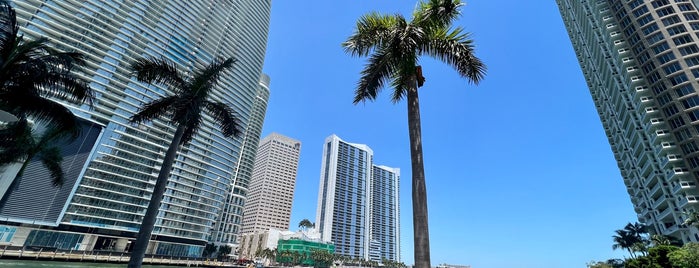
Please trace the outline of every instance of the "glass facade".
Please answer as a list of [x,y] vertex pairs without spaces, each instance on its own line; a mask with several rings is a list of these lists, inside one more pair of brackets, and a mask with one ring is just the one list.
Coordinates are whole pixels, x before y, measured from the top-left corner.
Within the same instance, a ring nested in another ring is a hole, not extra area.
[[240,159],[237,163],[236,170],[236,174],[233,180],[233,186],[227,196],[227,200],[216,224],[213,239],[215,243],[232,244],[239,243],[238,238],[242,231],[244,208],[248,195],[249,186],[252,179],[253,168],[258,149],[259,142],[270,94],[270,77],[264,74],[260,78],[256,95],[252,110],[252,114],[250,122],[245,130]]
[[[259,97],[259,82],[265,53],[271,5],[271,0],[183,1],[63,0],[13,0],[21,30],[28,39],[36,39],[45,35],[56,48],[66,51],[77,51],[86,54],[87,65],[81,73],[95,91],[96,97],[93,108],[66,103],[77,115],[105,126],[104,133],[98,141],[96,147],[62,220],[61,225],[120,231],[128,236],[135,235],[146,209],[162,161],[176,127],[161,119],[144,125],[132,125],[127,121],[143,104],[171,93],[167,87],[144,85],[130,74],[129,63],[140,57],[164,57],[174,61],[184,70],[202,68],[218,57],[237,59],[234,68],[223,75],[213,94],[213,99],[231,105],[246,130],[245,137],[259,137],[261,128],[248,126],[260,123],[265,112],[256,111],[254,107]],[[237,175],[245,138],[224,138],[211,117],[205,116],[201,129],[191,142],[180,149],[174,165],[154,231],[157,239],[169,237],[184,245],[196,245],[198,252],[206,242],[213,240],[211,234],[224,206],[230,201],[229,194],[234,190],[244,197],[250,175]],[[190,255],[192,249],[161,243],[162,249],[153,252],[167,254]]]
[[400,206],[399,193],[400,169],[374,165],[373,170],[371,184],[371,193],[372,197],[371,208],[371,243],[374,254],[370,254],[370,259],[379,262],[385,259],[395,261],[400,261]]
[[[367,145],[344,142],[334,134],[326,139],[321,170],[320,186],[316,219],[316,225],[323,241],[332,242],[335,246],[336,254],[354,258],[369,260],[371,252],[389,259],[399,261],[400,244],[399,233],[399,199],[398,195],[399,169],[373,165],[373,152]],[[372,252],[370,243],[373,239],[375,247]]]
[[686,242],[699,240],[696,228],[689,228],[682,224],[688,213],[699,210],[699,192],[696,187],[699,176],[699,98],[699,46],[699,14],[694,3],[688,0],[623,1],[614,0],[581,1],[567,0],[556,0],[613,152],[640,222],[650,226],[651,233],[676,236]]

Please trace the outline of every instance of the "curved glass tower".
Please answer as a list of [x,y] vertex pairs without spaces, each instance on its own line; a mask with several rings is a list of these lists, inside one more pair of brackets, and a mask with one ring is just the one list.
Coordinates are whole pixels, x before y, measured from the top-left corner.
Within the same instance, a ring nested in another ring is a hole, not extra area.
[[[127,251],[142,219],[161,163],[175,128],[164,120],[142,125],[132,125],[127,121],[143,104],[171,93],[166,87],[147,86],[135,80],[128,67],[134,59],[142,57],[164,57],[174,61],[185,71],[205,67],[212,59],[234,57],[237,61],[233,69],[222,76],[214,94],[215,100],[230,104],[246,129],[264,119],[264,113],[254,111],[254,104],[259,97],[268,98],[268,94],[257,94],[265,53],[272,0],[170,1],[81,0],[23,0],[14,2],[22,34],[31,39],[46,37],[60,50],[81,52],[87,56],[87,65],[82,74],[97,94],[93,108],[66,103],[77,115],[103,126],[103,135],[96,143],[83,176],[77,180],[71,201],[66,206],[59,225],[53,231],[83,234],[82,243],[65,246],[80,249],[109,249]],[[175,162],[154,232],[154,242],[148,253],[197,256],[206,242],[212,240],[210,236],[233,188],[233,180],[237,177],[235,186],[241,195],[245,195],[250,174],[238,175],[241,155],[245,155],[242,146],[244,138],[250,136],[259,138],[261,127],[252,127],[257,133],[244,133],[246,137],[224,138],[209,116],[191,143],[181,148]]]
[[623,178],[640,222],[650,226],[650,233],[672,235],[686,242],[699,240],[696,228],[690,228],[682,224],[688,214],[699,210],[699,191],[697,187],[699,176],[699,73],[699,14],[694,3],[688,0],[656,0],[652,1],[634,0],[599,0],[593,1],[557,0],[559,8]]

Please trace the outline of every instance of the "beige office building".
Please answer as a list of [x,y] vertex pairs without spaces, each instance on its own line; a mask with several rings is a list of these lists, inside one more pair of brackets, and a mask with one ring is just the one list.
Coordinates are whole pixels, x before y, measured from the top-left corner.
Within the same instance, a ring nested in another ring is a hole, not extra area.
[[244,210],[242,234],[263,232],[271,229],[288,230],[292,203],[300,154],[301,143],[297,140],[278,134],[272,133],[260,141],[254,166],[248,194]]

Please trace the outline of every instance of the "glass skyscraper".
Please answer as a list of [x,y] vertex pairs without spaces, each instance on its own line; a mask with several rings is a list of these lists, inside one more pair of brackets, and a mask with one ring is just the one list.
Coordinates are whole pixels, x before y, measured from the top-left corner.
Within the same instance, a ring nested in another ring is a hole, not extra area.
[[699,211],[697,183],[699,176],[699,90],[699,13],[694,2],[687,0],[656,0],[652,1],[634,0],[597,0],[593,1],[557,0],[560,11],[625,184],[640,222],[648,225],[651,233],[671,235],[686,242],[699,240],[698,230],[682,224],[689,213]]
[[213,59],[233,57],[237,60],[233,69],[222,76],[213,95],[214,100],[229,104],[243,124],[244,137],[224,138],[210,117],[206,116],[199,132],[190,143],[181,148],[175,162],[153,235],[155,241],[147,253],[198,256],[206,242],[216,240],[211,237],[224,207],[240,215],[244,201],[228,203],[233,192],[245,197],[250,171],[242,172],[247,161],[254,158],[255,146],[243,146],[245,140],[257,145],[264,115],[255,105],[262,97],[265,109],[269,92],[259,92],[270,18],[271,0],[182,1],[66,0],[23,0],[13,2],[22,33],[29,39],[47,37],[59,50],[80,52],[86,55],[87,65],[81,74],[95,91],[96,96],[93,108],[66,103],[77,115],[102,127],[102,132],[85,167],[84,175],[73,185],[63,185],[74,188],[59,225],[52,228],[52,232],[66,232],[83,235],[76,244],[67,243],[61,247],[89,250],[93,248],[127,251],[138,229],[147,205],[165,152],[171,140],[175,127],[162,120],[142,125],[129,124],[128,120],[143,104],[172,93],[169,89],[160,85],[148,86],[136,81],[129,69],[130,62],[140,57],[164,57],[177,63],[182,70],[191,71],[208,65]]
[[373,150],[366,145],[345,142],[336,135],[332,135],[325,140],[322,160],[317,212],[315,227],[321,235],[321,240],[325,242],[332,242],[335,246],[335,253],[343,256],[368,260],[372,259],[380,261],[382,256],[389,260],[399,261],[399,199],[398,195],[399,169],[382,166],[374,166],[373,161]]

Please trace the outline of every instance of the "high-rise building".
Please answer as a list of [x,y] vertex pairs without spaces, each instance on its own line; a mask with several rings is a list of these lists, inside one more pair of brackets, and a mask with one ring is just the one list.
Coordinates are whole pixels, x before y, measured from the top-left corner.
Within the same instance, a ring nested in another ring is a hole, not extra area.
[[384,259],[398,261],[400,260],[400,213],[399,193],[400,171],[398,168],[394,168],[374,165],[373,168],[371,184],[371,226],[370,226],[372,242],[376,240],[378,246],[373,255],[369,258],[374,261],[380,261]]
[[244,133],[244,138],[240,158],[237,164],[235,176],[232,183],[232,187],[228,195],[223,211],[219,216],[213,236],[213,241],[218,244],[227,244],[234,245],[238,243],[238,239],[242,226],[243,213],[248,191],[248,186],[251,180],[255,159],[265,116],[270,93],[270,79],[268,75],[263,74],[260,79],[256,96],[253,106],[251,119]]
[[398,191],[399,173],[398,169],[381,166],[373,166],[373,151],[367,145],[345,142],[336,135],[332,135],[325,140],[323,152],[316,219],[316,228],[320,234],[322,241],[334,243],[336,254],[354,258],[360,258],[365,260],[376,259],[380,260],[379,256],[383,256],[387,259],[399,261],[399,220]]
[[[184,1],[180,0],[163,1],[47,0],[24,0],[11,2],[17,11],[17,20],[26,39],[47,37],[58,50],[80,52],[86,55],[87,64],[80,74],[97,93],[93,107],[65,103],[79,116],[103,128],[103,132],[93,147],[84,171],[74,184],[62,187],[74,187],[57,226],[36,230],[24,237],[47,237],[56,241],[28,239],[13,244],[47,243],[62,249],[105,250],[127,251],[138,230],[151,195],[154,183],[175,128],[163,119],[137,126],[127,121],[144,103],[172,93],[169,87],[139,83],[132,75],[129,67],[131,62],[140,57],[163,57],[176,62],[184,71],[203,68],[216,58],[236,58],[234,68],[222,75],[212,95],[214,99],[230,105],[245,129],[245,137],[224,138],[212,118],[205,115],[199,132],[190,143],[181,147],[175,161],[153,234],[154,239],[147,253],[187,256],[199,256],[205,244],[210,241],[220,214],[228,202],[241,201],[227,198],[232,192],[245,197],[250,176],[241,172],[247,158],[241,156],[251,154],[242,146],[248,137],[253,144],[260,134],[258,124],[264,115],[254,109],[257,98],[267,98],[268,94],[259,94],[259,83],[265,54],[271,6],[271,0]],[[236,203],[232,213],[242,213],[242,203]],[[71,235],[59,236],[51,236],[46,233],[60,232]]]
[[699,211],[697,183],[699,176],[699,98],[697,91],[699,87],[699,49],[698,44],[699,14],[694,3],[687,0],[656,0],[652,1],[602,0],[590,1],[556,0],[584,75],[628,192],[640,222],[648,225],[651,233],[671,235],[686,242],[699,240],[697,229],[682,225],[689,212]]
[[270,230],[268,229],[288,230],[290,221],[291,209],[295,187],[297,171],[299,161],[301,145],[299,141],[276,133],[272,133],[260,141],[247,197],[243,215],[242,234],[258,233]]

